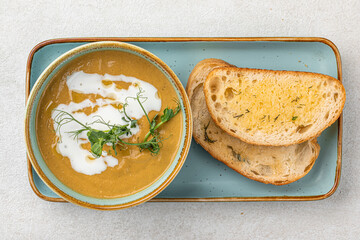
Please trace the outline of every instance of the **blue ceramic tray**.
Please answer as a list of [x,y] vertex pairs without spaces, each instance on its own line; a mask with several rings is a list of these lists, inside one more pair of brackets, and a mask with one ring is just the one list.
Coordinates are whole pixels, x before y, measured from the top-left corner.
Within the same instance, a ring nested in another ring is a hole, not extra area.
[[[35,47],[30,54],[27,67],[27,95],[41,73],[53,60],[70,49],[89,42],[104,40],[114,40],[128,42],[143,48],[155,54],[173,69],[185,87],[190,73],[197,62],[206,58],[219,58],[240,67],[302,71],[326,74],[341,80],[341,64],[339,52],[334,44],[327,39],[319,38],[99,38],[59,39],[42,42]],[[323,199],[335,192],[339,182],[341,167],[342,117],[322,133],[318,140],[321,147],[320,155],[311,171],[303,178],[293,183],[283,186],[268,185],[247,179],[215,159],[194,141],[184,166],[171,184],[152,201],[264,201],[287,200],[314,200]],[[43,199],[51,201],[64,201],[47,187],[34,170],[28,160],[30,183],[35,193]]]

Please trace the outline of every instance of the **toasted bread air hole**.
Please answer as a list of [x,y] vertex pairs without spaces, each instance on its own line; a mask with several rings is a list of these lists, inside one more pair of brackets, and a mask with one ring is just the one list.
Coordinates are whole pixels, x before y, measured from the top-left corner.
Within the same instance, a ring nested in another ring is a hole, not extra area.
[[311,168],[313,163],[310,163],[304,170],[304,172],[306,172]]
[[257,81],[258,80],[252,80],[252,84],[255,84]]
[[272,174],[271,167],[269,165],[259,164],[258,167],[260,171],[260,173],[261,171],[263,175],[268,176]]
[[226,76],[222,76],[222,81],[225,82],[227,78]]
[[212,101],[214,101],[215,102],[217,98],[216,95],[212,95],[211,97]]
[[336,102],[338,98],[338,93],[334,93],[334,101]]
[[233,94],[234,89],[230,87],[231,88],[227,88],[224,93],[225,98],[227,101],[231,100],[234,96],[234,92]]
[[324,118],[325,118],[326,121],[329,117],[329,114],[331,113],[327,112]]
[[312,147],[312,153],[315,153],[315,149],[316,148]]
[[220,124],[221,122],[221,118],[218,117],[217,120]]
[[303,150],[306,146],[304,144],[301,144],[297,145],[297,146],[295,150],[295,154],[297,155],[303,151]]
[[236,133],[236,130],[232,129],[230,129],[231,132]]
[[212,93],[216,93],[219,89],[219,82],[218,84],[219,78],[217,77],[215,77],[211,79],[210,82],[210,90]]
[[327,81],[324,81],[323,84],[325,86],[327,86],[328,82],[327,84]]
[[215,109],[218,110],[221,108],[221,104],[218,102],[216,102],[215,105]]
[[325,92],[322,97],[323,97],[325,100],[327,96]]
[[228,70],[227,72],[226,70],[226,75],[230,75],[231,72]]
[[313,124],[310,124],[305,126],[303,125],[298,126],[296,131],[301,134],[302,134],[308,131],[312,125]]
[[251,170],[252,173],[256,175],[259,175],[259,173],[253,170]]

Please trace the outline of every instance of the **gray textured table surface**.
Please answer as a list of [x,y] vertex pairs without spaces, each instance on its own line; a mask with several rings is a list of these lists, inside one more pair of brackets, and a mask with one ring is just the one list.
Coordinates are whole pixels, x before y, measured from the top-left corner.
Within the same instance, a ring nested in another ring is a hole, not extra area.
[[[176,1],[55,1],[0,1],[0,157],[1,161],[0,182],[0,235],[2,239],[55,239],[59,238],[96,239],[102,238],[129,239],[258,239],[278,238],[283,239],[302,239],[306,238],[325,239],[359,239],[360,197],[360,136],[359,111],[360,97],[360,50],[359,46],[360,26],[360,1],[248,1],[244,4],[239,1]],[[35,196],[28,183],[23,133],[24,99],[25,86],[24,84],[27,55],[34,45],[43,40],[62,37],[89,37],[91,36],[237,36],[316,36],[328,38],[338,46],[342,57],[344,85],[347,91],[347,100],[344,111],[343,164],[340,186],[333,196],[325,200],[312,202],[202,203],[147,203],[137,207],[121,211],[105,212],[95,211],[68,204],[46,202]]]

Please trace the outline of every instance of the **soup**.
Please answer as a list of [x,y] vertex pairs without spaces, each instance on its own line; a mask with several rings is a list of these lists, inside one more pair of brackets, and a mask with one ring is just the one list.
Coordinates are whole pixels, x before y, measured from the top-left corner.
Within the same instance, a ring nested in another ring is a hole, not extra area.
[[[149,186],[162,176],[176,156],[181,141],[183,116],[181,111],[157,130],[161,140],[159,153],[153,153],[146,149],[140,150],[139,146],[124,144],[116,145],[115,152],[112,146],[105,144],[101,155],[98,159],[90,153],[91,147],[90,142],[82,132],[75,141],[68,131],[57,131],[56,110],[62,110],[72,114],[76,119],[89,124],[93,118],[93,125],[88,125],[95,129],[104,130],[108,127],[105,123],[112,125],[117,124],[128,124],[131,134],[121,139],[125,142],[136,143],[142,142],[149,131],[150,125],[148,119],[152,121],[156,114],[162,115],[165,108],[176,108],[177,95],[173,87],[164,74],[155,66],[141,57],[126,52],[110,50],[104,50],[85,54],[73,60],[65,66],[56,74],[48,85],[39,103],[37,114],[36,131],[40,151],[48,167],[59,180],[70,188],[79,193],[87,196],[99,198],[115,198],[127,196],[136,193]],[[140,94],[146,114],[142,111],[141,105],[134,98]],[[74,124],[73,132],[77,130],[82,126]],[[133,127],[130,127],[130,120],[137,120]],[[124,119],[124,112],[125,106],[127,115]],[[61,127],[67,129],[65,124]]]

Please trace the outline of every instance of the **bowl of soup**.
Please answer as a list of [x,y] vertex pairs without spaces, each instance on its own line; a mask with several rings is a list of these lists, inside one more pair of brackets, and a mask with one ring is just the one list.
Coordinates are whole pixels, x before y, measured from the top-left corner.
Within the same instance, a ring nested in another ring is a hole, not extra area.
[[35,170],[43,181],[56,193],[68,201],[89,208],[106,210],[127,208],[148,201],[162,191],[175,177],[180,170],[187,156],[191,142],[192,124],[191,113],[188,100],[182,84],[174,73],[166,64],[153,54],[139,47],[124,42],[94,42],[77,47],[62,55],[49,65],[39,77],[31,92],[26,106],[25,127],[25,136],[28,156]]

